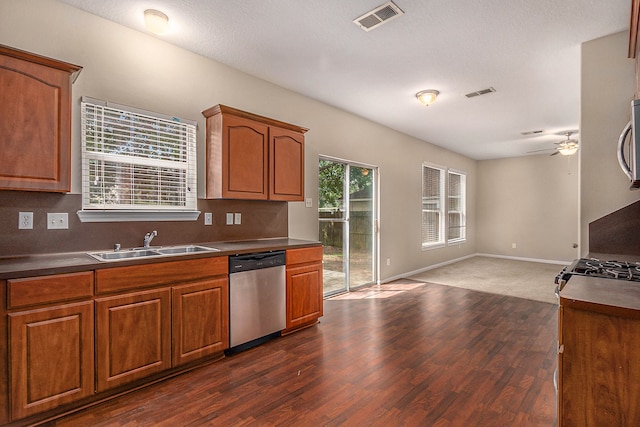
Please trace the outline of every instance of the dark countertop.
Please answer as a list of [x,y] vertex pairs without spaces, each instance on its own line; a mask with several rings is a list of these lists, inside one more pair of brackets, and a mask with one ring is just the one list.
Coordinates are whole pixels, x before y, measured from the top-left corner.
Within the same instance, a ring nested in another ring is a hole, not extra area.
[[84,252],[61,253],[55,254],[25,255],[0,258],[0,279],[18,278],[67,273],[132,265],[148,264],[162,262],[231,255],[309,247],[320,245],[320,242],[285,238],[271,238],[265,239],[231,242],[200,242],[192,244],[211,246],[220,250],[216,252],[196,253],[180,255],[144,258],[105,262],[98,261]]

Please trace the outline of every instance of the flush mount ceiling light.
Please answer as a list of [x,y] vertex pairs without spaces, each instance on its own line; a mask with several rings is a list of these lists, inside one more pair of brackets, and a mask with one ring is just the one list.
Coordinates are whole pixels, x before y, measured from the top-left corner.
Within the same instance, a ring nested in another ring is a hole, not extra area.
[[430,90],[426,90],[416,93],[416,97],[419,101],[419,102],[428,107],[428,106],[434,102],[439,94],[439,91],[431,89]]
[[167,31],[168,27],[168,23],[169,19],[167,15],[160,11],[153,9],[148,9],[144,11],[144,19],[146,28],[151,32],[155,34],[161,34]]

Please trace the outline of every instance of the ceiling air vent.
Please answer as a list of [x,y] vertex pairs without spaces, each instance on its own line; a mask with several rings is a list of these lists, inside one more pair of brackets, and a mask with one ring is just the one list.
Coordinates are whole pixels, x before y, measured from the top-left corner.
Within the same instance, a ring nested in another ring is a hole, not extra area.
[[357,25],[361,27],[365,31],[369,31],[391,20],[404,14],[404,12],[396,5],[391,1],[390,1],[361,16],[353,21]]
[[493,87],[489,87],[489,88],[473,92],[469,93],[465,95],[468,98],[470,98],[491,93],[496,91]]

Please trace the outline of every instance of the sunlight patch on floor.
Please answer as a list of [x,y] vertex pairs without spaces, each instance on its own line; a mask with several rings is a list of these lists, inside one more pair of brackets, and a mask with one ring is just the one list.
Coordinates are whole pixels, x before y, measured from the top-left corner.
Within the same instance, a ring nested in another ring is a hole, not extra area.
[[403,280],[399,280],[393,282],[377,285],[369,286],[346,293],[337,295],[328,299],[335,300],[373,299],[379,299],[388,298],[425,285],[425,283]]

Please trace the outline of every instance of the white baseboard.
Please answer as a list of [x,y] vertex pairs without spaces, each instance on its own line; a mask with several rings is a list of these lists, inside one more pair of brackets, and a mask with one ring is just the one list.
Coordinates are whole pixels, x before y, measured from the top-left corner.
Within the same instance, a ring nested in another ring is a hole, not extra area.
[[473,254],[432,265],[419,269],[407,272],[402,274],[389,277],[380,281],[380,283],[387,283],[396,280],[406,278],[410,276],[424,272],[451,264],[478,256],[514,260],[521,261],[542,263],[568,266],[571,262],[569,261],[549,260],[532,258],[509,256],[481,253]]
[[572,262],[570,261],[551,260],[543,259],[531,258],[510,256],[489,254],[481,253],[476,253],[475,256],[481,256],[488,257],[505,259],[522,261],[542,263],[550,264],[563,265],[568,265]]
[[380,282],[385,283],[395,280],[408,277],[409,276],[417,274],[434,269],[440,267],[455,263],[466,259],[473,258],[477,254],[473,254],[450,260],[440,263],[436,264],[416,270],[404,273],[400,275],[393,276],[385,279]]

